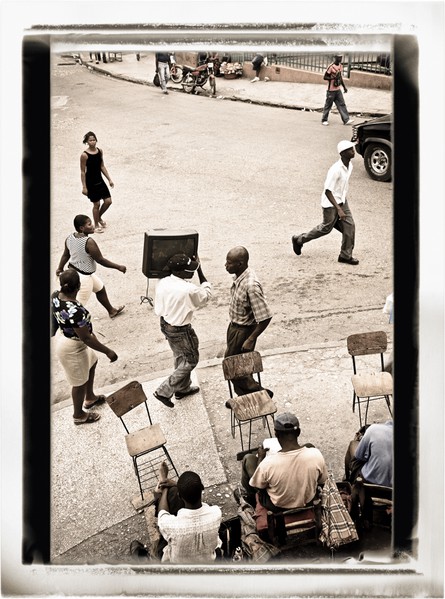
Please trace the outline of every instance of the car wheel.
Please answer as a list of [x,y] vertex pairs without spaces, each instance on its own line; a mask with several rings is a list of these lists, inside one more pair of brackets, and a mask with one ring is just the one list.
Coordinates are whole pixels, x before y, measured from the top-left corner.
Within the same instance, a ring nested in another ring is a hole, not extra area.
[[364,154],[364,162],[365,168],[368,174],[372,179],[380,181],[391,181],[391,170],[392,162],[391,149],[384,145],[372,143],[366,147]]

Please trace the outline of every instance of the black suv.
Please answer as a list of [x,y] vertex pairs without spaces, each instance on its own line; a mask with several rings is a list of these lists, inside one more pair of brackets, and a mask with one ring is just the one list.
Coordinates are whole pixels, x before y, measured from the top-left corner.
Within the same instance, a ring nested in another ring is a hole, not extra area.
[[363,156],[365,168],[370,177],[375,180],[382,181],[390,181],[392,173],[392,144],[391,137],[392,115],[390,114],[358,124],[352,128],[353,135],[351,141],[356,142],[356,148],[357,153]]

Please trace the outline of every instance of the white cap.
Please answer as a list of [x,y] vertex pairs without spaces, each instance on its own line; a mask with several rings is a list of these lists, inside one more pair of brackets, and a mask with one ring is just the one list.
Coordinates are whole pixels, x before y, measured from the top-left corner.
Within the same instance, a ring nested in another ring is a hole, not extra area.
[[346,140],[341,140],[337,145],[337,150],[340,155],[344,150],[350,149],[348,148],[353,148],[356,144],[357,143]]

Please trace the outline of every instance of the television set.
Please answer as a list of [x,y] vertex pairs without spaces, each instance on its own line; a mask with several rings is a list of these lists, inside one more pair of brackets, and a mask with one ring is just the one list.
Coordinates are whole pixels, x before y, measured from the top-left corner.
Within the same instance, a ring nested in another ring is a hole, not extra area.
[[[199,236],[197,231],[193,230],[152,229],[144,233],[144,241],[142,271],[147,278],[162,278],[169,275],[171,271],[165,270],[169,258],[178,253],[183,253],[190,257],[198,255],[198,244]],[[194,275],[191,272],[189,279]]]

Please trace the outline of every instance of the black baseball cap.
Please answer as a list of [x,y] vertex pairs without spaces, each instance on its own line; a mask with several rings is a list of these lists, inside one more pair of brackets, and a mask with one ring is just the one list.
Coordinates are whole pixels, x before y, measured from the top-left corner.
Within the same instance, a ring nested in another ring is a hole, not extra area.
[[191,259],[191,258],[184,254],[176,254],[170,258],[167,263],[167,268],[173,272],[192,272],[196,271],[199,266],[199,262]]

